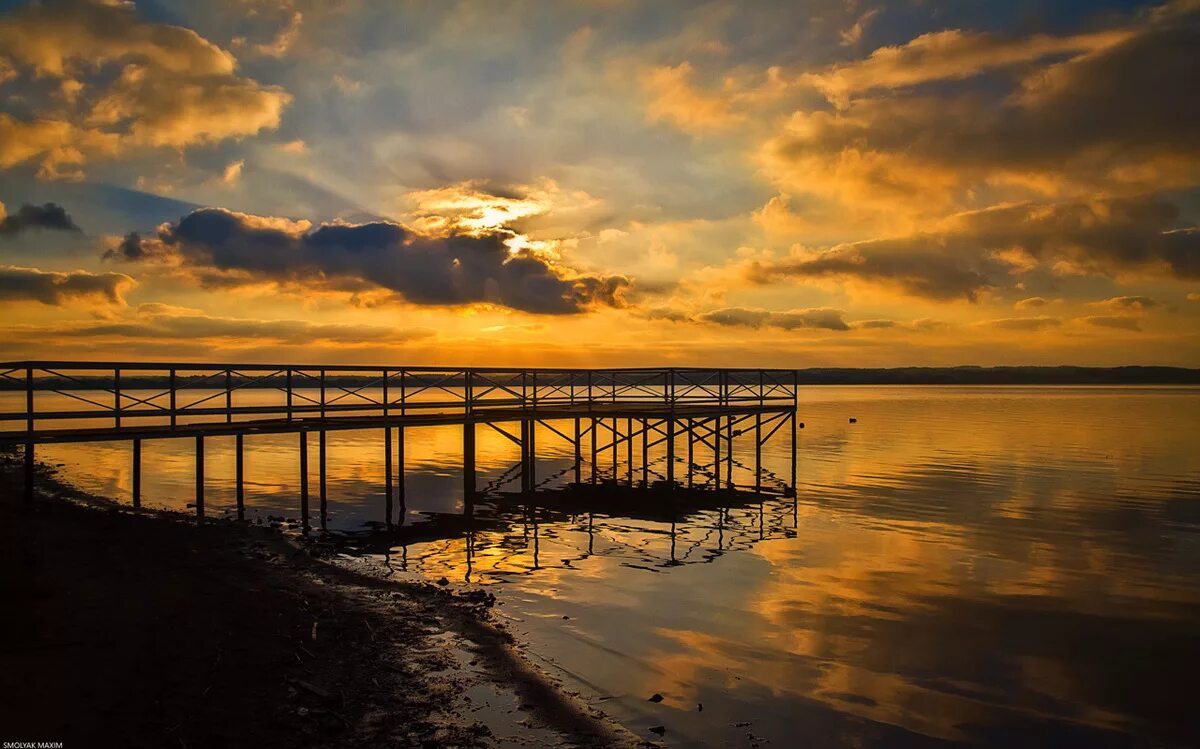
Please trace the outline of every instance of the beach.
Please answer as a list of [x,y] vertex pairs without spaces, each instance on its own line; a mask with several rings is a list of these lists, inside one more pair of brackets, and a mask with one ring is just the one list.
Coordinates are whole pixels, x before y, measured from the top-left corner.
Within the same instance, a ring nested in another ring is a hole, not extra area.
[[581,746],[638,745],[637,739],[563,692],[528,664],[503,628],[490,617],[488,596],[434,585],[387,581],[320,559],[274,528],[214,520],[199,525],[180,513],[130,510],[56,480],[52,467],[39,464],[36,508],[22,510],[18,456],[5,453],[0,486],[0,546],[3,556],[2,594],[9,614],[2,619],[6,667],[0,675],[0,697],[6,706],[4,741],[62,741],[69,746],[359,746],[368,741],[398,746],[517,746],[547,742]]

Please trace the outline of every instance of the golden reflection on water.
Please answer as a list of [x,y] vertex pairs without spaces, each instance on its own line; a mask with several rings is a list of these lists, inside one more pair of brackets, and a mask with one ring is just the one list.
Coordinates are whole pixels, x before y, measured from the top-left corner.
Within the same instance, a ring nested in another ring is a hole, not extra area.
[[[1200,622],[1200,390],[1184,388],[907,388],[823,387],[803,390],[798,499],[684,496],[667,503],[647,497],[483,501],[469,523],[446,514],[461,511],[460,429],[410,429],[407,443],[410,543],[390,549],[385,561],[399,572],[496,585],[506,616],[552,669],[637,730],[665,724],[670,746],[745,745],[748,732],[782,746],[921,745],[943,739],[991,745],[1124,745],[1134,735],[1197,744],[1200,722],[1174,681],[1194,677],[1200,662],[1194,635]],[[383,460],[380,435],[349,433],[330,436],[330,494],[339,528],[381,519]],[[295,436],[255,438],[247,462],[252,507],[295,514]],[[68,476],[127,492],[127,447],[59,448]],[[177,507],[191,492],[190,448],[162,443],[147,460],[148,494]],[[495,478],[517,459],[514,445],[482,427],[478,433],[480,484]],[[214,444],[208,461],[216,504],[232,505],[230,447]],[[539,436],[541,477],[568,471],[571,449],[548,433]],[[767,446],[764,465],[779,476],[788,476],[788,443],[785,435]],[[644,701],[654,691],[668,697],[660,706]]]

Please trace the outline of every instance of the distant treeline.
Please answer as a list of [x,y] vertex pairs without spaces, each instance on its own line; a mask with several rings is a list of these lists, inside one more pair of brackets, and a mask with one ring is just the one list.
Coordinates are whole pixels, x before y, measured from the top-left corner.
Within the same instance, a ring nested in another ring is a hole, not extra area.
[[[1047,367],[1035,366],[987,367],[961,366],[954,367],[854,368],[809,368],[797,370],[797,381],[803,385],[1050,385],[1084,384],[1105,385],[1132,384],[1200,384],[1200,369],[1145,366],[1128,366],[1104,368],[1067,366]],[[102,375],[83,375],[70,377],[36,376],[33,387],[37,390],[113,389],[114,377]],[[170,386],[167,375],[122,375],[121,390],[165,390]],[[234,374],[231,379],[233,388],[287,388],[287,377],[280,374],[262,377]],[[328,389],[380,387],[379,377],[369,375],[329,375],[324,380]],[[449,378],[423,373],[408,373],[404,384],[410,388],[441,386],[451,388],[464,386],[462,376]],[[225,389],[224,376],[180,375],[176,379],[176,389]],[[495,376],[493,381],[515,389],[521,387],[521,375],[516,373]],[[0,390],[24,390],[24,379],[0,379]],[[295,374],[293,388],[317,388],[319,381]],[[754,372],[732,373],[732,380],[746,384],[758,383]],[[546,386],[556,377],[552,374],[539,374],[540,382]],[[393,373],[388,387],[399,388],[399,377]],[[636,375],[617,379],[623,384],[639,381]],[[609,385],[611,381],[604,377],[597,380],[597,384]],[[476,380],[476,388],[487,388],[487,382]],[[559,384],[565,384],[569,375],[563,374]],[[583,384],[577,374],[576,385]]]
[[850,368],[798,369],[799,383],[812,385],[879,384],[904,384],[923,385],[934,384],[995,385],[1016,384],[1039,385],[1072,384],[1200,384],[1200,369],[1150,366],[1092,367],[1062,366],[1025,366],[991,367],[962,366],[958,367],[915,367],[870,369]]

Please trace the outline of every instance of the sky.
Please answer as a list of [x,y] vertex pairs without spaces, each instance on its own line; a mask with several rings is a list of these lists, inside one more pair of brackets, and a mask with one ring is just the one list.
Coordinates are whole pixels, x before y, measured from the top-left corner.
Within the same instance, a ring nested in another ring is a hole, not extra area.
[[1200,1],[809,0],[800,2],[700,2],[601,0],[570,2],[325,2],[302,0],[0,2],[0,359],[90,359],[507,366],[730,365],[800,367],[1200,364]]

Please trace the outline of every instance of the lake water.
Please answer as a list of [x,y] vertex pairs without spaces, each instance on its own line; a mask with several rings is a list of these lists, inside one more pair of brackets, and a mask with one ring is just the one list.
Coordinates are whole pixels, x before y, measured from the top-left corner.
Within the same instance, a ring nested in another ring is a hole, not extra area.
[[[461,427],[408,430],[406,541],[378,557],[400,576],[440,577],[489,586],[503,603],[496,610],[528,645],[530,656],[639,735],[658,740],[648,729],[662,725],[667,746],[930,746],[958,743],[998,746],[1200,745],[1200,711],[1193,705],[1200,675],[1200,389],[1167,387],[826,387],[801,390],[798,497],[685,494],[673,500],[640,492],[582,498],[551,493],[533,502],[509,498],[478,502],[471,522],[462,519]],[[383,519],[382,434],[343,432],[329,434],[330,527],[354,532]],[[249,515],[297,514],[296,435],[247,437],[246,474]],[[129,445],[39,447],[42,459],[62,464],[65,477],[88,489],[126,500],[129,492]],[[182,508],[192,498],[192,441],[166,440],[143,445],[145,503]],[[209,514],[232,510],[232,438],[211,438],[206,458]],[[498,481],[517,459],[516,446],[482,426],[478,433],[479,484]],[[572,448],[541,431],[539,473],[553,487],[570,478]],[[789,475],[789,439],[783,429],[765,450],[765,467],[779,476]]]

